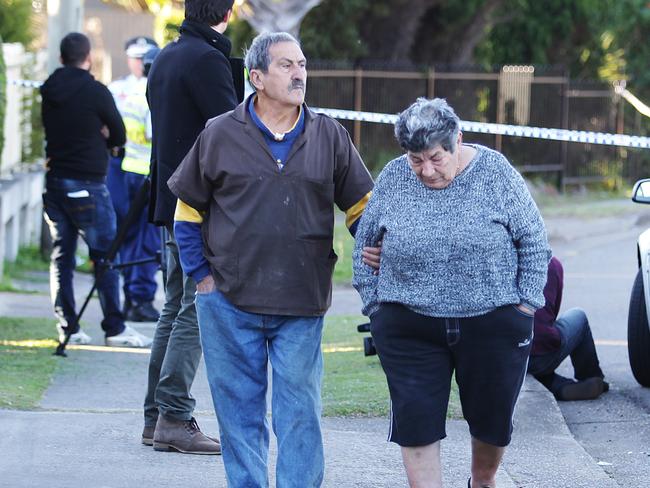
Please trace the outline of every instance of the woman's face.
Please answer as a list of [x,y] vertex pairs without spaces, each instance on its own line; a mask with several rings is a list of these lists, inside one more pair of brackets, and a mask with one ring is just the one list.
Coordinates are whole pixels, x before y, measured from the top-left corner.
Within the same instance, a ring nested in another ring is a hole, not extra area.
[[419,152],[414,152],[408,151],[407,156],[409,163],[413,171],[423,184],[429,188],[436,189],[442,189],[447,187],[453,180],[458,173],[460,162],[460,135],[453,153],[444,150],[441,145]]

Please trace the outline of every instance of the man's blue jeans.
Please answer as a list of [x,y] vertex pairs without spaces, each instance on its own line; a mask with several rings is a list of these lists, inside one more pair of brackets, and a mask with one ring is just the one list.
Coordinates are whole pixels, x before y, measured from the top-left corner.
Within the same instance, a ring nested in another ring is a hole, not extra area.
[[[83,238],[88,246],[91,260],[96,262],[105,258],[116,233],[116,217],[106,185],[101,182],[48,177],[43,198],[45,218],[50,230],[53,242],[50,270],[51,293],[56,315],[64,328],[71,327],[71,333],[75,333],[80,329],[77,322],[73,284],[73,274],[75,267],[75,254],[79,234]],[[124,322],[120,307],[119,284],[119,273],[115,270],[100,271],[99,266],[94,267],[98,294],[104,317],[101,324],[106,336],[116,335],[124,331]]]
[[560,333],[561,341],[560,348],[554,352],[537,356],[531,356],[529,360],[528,373],[533,375],[553,393],[557,393],[563,385],[570,381],[554,372],[557,368],[569,355],[574,368],[574,378],[579,381],[592,377],[605,377],[600,367],[592,334],[585,312],[578,308],[573,308],[560,314],[555,324]]
[[322,484],[324,467],[322,439],[320,422],[322,365],[321,343],[323,317],[301,317],[255,314],[242,311],[233,305],[218,291],[205,294],[197,293],[196,303],[201,339],[208,377],[220,429],[223,457],[229,488],[260,488],[269,486],[267,466],[269,439],[266,398],[267,386],[267,369],[269,358],[272,366],[272,426],[278,442],[278,458],[276,468],[276,484],[278,488],[307,488],[318,487]]

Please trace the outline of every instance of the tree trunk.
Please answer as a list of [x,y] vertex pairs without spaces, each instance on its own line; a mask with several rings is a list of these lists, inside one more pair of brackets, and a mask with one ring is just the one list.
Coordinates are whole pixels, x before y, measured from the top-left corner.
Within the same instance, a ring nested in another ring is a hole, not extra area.
[[[455,64],[473,64],[473,52],[477,46],[486,36],[491,28],[498,23],[506,21],[506,17],[498,19],[495,16],[496,12],[503,4],[504,0],[487,0],[477,11],[472,18],[466,25],[462,27],[462,35],[457,36],[460,42],[454,50],[449,61]],[[508,15],[507,19],[511,18]]]
[[[410,60],[411,54],[420,25],[425,14],[431,9],[441,4],[443,0],[400,0],[391,4],[390,15],[383,18],[369,19],[367,23],[361,26],[362,37],[367,39],[369,46],[368,59],[384,59],[394,61],[403,61]],[[372,6],[368,15],[372,16]]]
[[241,18],[247,21],[258,33],[283,31],[288,32],[298,38],[301,23],[303,19],[310,10],[321,3],[321,0],[246,0],[239,8],[238,12]]

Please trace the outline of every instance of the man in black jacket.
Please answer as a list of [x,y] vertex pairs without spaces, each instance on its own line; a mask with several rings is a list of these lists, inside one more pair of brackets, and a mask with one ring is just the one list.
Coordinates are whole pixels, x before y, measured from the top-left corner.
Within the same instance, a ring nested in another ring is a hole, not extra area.
[[180,37],[163,49],[157,57],[149,73],[147,95],[152,117],[152,195],[150,207],[150,220],[168,230],[166,300],[156,329],[149,366],[148,388],[144,406],[145,424],[141,442],[156,449],[198,454],[218,454],[222,451],[219,443],[201,433],[192,415],[195,403],[190,391],[201,356],[201,348],[194,301],[196,285],[193,279],[185,275],[181,269],[177,245],[172,232],[176,199],[167,186],[167,181],[192,146],[208,120],[234,108],[237,103],[229,60],[232,43],[223,35],[232,12],[233,0],[185,0],[185,19],[181,26]]
[[[62,67],[56,70],[42,86],[42,116],[46,139],[46,183],[43,198],[45,217],[50,229],[53,242],[51,276],[52,299],[58,322],[59,340],[63,342],[66,332],[71,334],[69,344],[87,344],[92,340],[77,324],[72,278],[75,265],[75,254],[78,235],[82,236],[87,243],[91,259],[96,263],[104,258],[116,234],[116,217],[105,183],[108,160],[108,147],[122,146],[125,142],[125,128],[112,96],[106,87],[90,75],[90,41],[81,33],[70,33],[63,38],[60,47]],[[105,333],[105,343],[110,346],[149,347],[151,339],[126,326],[120,309],[119,272],[95,266],[95,278],[104,316],[101,325]]]

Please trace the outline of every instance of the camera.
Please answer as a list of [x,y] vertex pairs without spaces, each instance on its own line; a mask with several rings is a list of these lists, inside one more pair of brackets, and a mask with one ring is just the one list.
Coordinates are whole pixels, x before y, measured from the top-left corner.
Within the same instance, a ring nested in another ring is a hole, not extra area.
[[[372,356],[377,354],[377,352],[372,337],[363,337],[364,352],[364,356]],[[357,326],[357,331],[360,333],[370,332],[370,323],[365,323]]]

